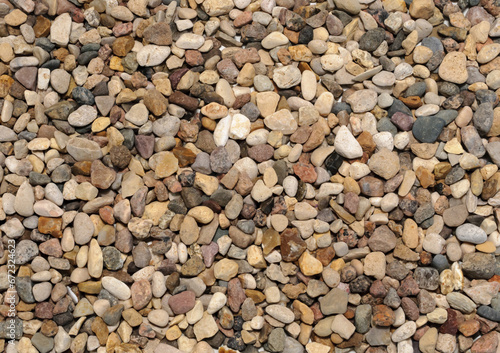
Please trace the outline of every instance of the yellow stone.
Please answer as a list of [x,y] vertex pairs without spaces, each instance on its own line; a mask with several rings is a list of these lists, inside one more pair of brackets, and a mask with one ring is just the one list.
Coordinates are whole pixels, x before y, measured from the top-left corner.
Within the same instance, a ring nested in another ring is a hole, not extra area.
[[245,330],[242,330],[241,332],[241,336],[245,344],[252,344],[256,342],[257,338],[254,334]]
[[281,147],[282,144],[283,134],[281,131],[271,131],[268,136],[267,141],[267,143],[274,147],[274,148],[278,148]]
[[365,233],[364,220],[360,221],[356,221],[350,224],[349,227],[350,228],[354,231],[355,231],[358,236],[362,237],[364,234]]
[[137,95],[135,92],[128,88],[124,88],[126,89],[122,89],[117,96],[116,100],[116,104],[120,104],[132,102],[136,100],[137,99]]
[[100,132],[105,130],[110,124],[110,118],[106,117],[98,117],[92,124],[92,132]]
[[142,316],[136,310],[132,308],[128,308],[130,309],[125,309],[122,313],[123,318],[130,326],[135,327],[140,326],[138,325],[142,324],[143,320]]
[[407,9],[406,4],[404,0],[382,0],[382,4],[384,8],[387,12],[392,12],[397,11],[406,13]]
[[418,245],[419,240],[418,231],[418,226],[415,221],[409,218],[408,217],[405,221],[404,226],[403,235],[402,239],[406,246],[413,249],[417,247]]
[[480,196],[484,185],[483,178],[479,169],[477,169],[472,173],[471,178],[471,189],[472,193],[476,196]]
[[30,268],[26,266],[21,266],[19,269],[17,276],[20,277],[31,277],[32,273]]
[[476,82],[469,86],[468,88],[471,92],[475,92],[482,89],[489,89],[487,85],[483,82]]
[[123,144],[124,140],[124,136],[114,127],[110,127],[106,130],[108,141],[108,147],[110,148],[113,146],[119,146]]
[[480,169],[481,170],[481,174],[483,178],[483,180],[487,180],[493,176],[498,170],[498,166],[494,164],[489,164]]
[[359,65],[352,61],[345,65],[345,67],[346,71],[352,75],[358,75],[366,71],[365,70],[365,69]]
[[464,153],[464,149],[463,149],[461,144],[458,140],[457,138],[453,138],[445,144],[444,149],[447,153],[456,154],[458,155]]
[[153,81],[153,83],[156,87],[157,90],[161,93],[166,96],[170,96],[172,94],[172,90],[170,81],[168,78],[164,78],[162,79],[158,79]]
[[143,351],[135,344],[127,343],[123,343],[118,346],[114,348],[114,353],[140,353]]
[[496,250],[496,248],[493,242],[489,241],[487,241],[482,244],[480,244],[476,245],[476,250],[477,250],[484,253],[494,253]]
[[265,295],[261,292],[257,290],[246,289],[245,292],[246,296],[254,301],[255,304],[258,304],[264,301],[265,299]]
[[475,61],[477,57],[477,52],[476,47],[477,43],[473,36],[469,35],[466,37],[464,49],[463,51],[469,60]]
[[144,213],[142,218],[145,219],[150,219],[152,220],[154,225],[158,225],[160,219],[165,213],[168,209],[168,202],[161,202],[155,201],[145,206],[145,208]]
[[15,55],[11,45],[9,43],[5,42],[1,44],[0,45],[0,60],[6,63],[10,61],[15,58]]
[[342,184],[344,180],[344,179],[341,175],[337,174],[335,175],[334,175],[330,178],[330,182],[334,183],[338,183]]
[[38,173],[42,173],[44,169],[44,164],[37,156],[33,155],[29,155],[27,159],[31,163],[33,167],[33,171],[37,172]]
[[81,292],[89,294],[97,294],[101,291],[102,287],[100,281],[86,281],[88,282],[83,282],[78,284],[78,290]]
[[343,34],[344,35],[346,36],[346,42],[352,40],[356,31],[358,30],[359,22],[359,18],[355,18],[354,20],[350,22],[347,26],[344,27]]
[[314,314],[312,310],[305,304],[297,300],[296,299],[293,303],[294,310],[295,309],[300,312],[301,316],[300,317],[301,321],[307,324],[312,325],[314,321]]
[[211,195],[218,189],[219,183],[218,179],[216,177],[210,176],[200,173],[196,173],[195,179],[194,186],[200,188],[205,194],[209,196]]
[[132,158],[129,164],[129,169],[139,176],[141,177],[145,175],[145,172],[142,165],[138,159]]
[[198,223],[207,224],[212,221],[214,217],[214,213],[209,207],[205,206],[198,206],[193,208],[188,211],[188,215],[194,218]]
[[345,266],[346,265],[344,260],[342,259],[337,259],[331,262],[330,267],[334,270],[338,272],[340,272]]
[[434,174],[437,180],[445,178],[447,174],[448,174],[452,167],[450,163],[446,162],[440,162],[434,166]]
[[255,245],[251,245],[247,250],[247,260],[250,265],[255,268],[260,268],[262,269],[267,267],[267,265],[263,255],[262,250],[261,248]]
[[[493,123],[491,128],[487,136],[491,137],[495,136],[495,137],[500,135],[500,110],[499,108],[495,108],[494,110],[494,114]],[[497,89],[497,93],[498,95],[498,91]]]
[[170,341],[173,341],[178,339],[182,334],[182,333],[178,326],[176,325],[169,328],[166,333],[166,339]]
[[124,70],[124,68],[122,64],[122,60],[120,57],[114,56],[113,56],[110,61],[109,65],[111,70],[123,72]]
[[359,185],[356,181],[356,180],[351,177],[346,177],[344,180],[344,193],[351,192],[356,193],[354,194],[359,195],[360,193],[360,189]]
[[313,256],[307,251],[303,253],[299,259],[299,266],[303,274],[307,276],[312,276],[320,273],[323,271],[323,267],[322,263]]
[[165,178],[175,173],[178,169],[178,161],[174,154],[170,152],[162,152],[160,157],[158,158],[156,167],[155,172],[155,176],[158,178]]
[[264,233],[263,240],[262,238],[263,251],[265,255],[268,255],[273,249],[281,244],[281,240],[280,236],[278,232],[271,228],[268,228]]

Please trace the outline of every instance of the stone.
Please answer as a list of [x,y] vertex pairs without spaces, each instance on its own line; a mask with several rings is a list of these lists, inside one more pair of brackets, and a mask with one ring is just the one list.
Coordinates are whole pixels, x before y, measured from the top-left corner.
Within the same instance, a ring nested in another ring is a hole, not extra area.
[[348,296],[346,292],[337,288],[333,288],[328,294],[321,298],[319,300],[321,311],[324,315],[338,314],[342,314],[346,312],[347,306]]
[[377,94],[373,90],[360,90],[355,92],[348,97],[346,102],[351,105],[353,112],[358,113],[363,113],[369,111],[373,109],[377,103]]
[[456,233],[457,237],[460,241],[469,242],[475,244],[482,244],[487,240],[487,236],[485,232],[480,228],[472,224],[468,223],[460,226],[456,229]]
[[50,27],[51,42],[57,45],[64,47],[68,45],[70,36],[72,19],[69,13],[62,13],[53,21]]
[[453,52],[447,54],[444,58],[439,68],[439,75],[443,80],[454,83],[458,84],[462,84],[467,80],[468,76],[467,70],[465,69],[466,59],[466,55],[460,52]]
[[358,158],[362,156],[363,151],[360,145],[356,140],[352,134],[345,126],[344,126],[339,129],[335,138],[334,144],[336,152],[343,157],[350,159]]

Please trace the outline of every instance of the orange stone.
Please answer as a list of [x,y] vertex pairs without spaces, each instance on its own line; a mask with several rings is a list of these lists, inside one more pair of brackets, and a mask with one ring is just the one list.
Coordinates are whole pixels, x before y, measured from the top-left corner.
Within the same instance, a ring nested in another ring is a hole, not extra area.
[[[500,283],[500,277],[499,275],[495,275],[489,279],[488,282],[495,282]],[[499,291],[500,293],[500,288]]]
[[418,96],[412,96],[408,97],[405,97],[407,98],[401,97],[399,98],[405,105],[412,109],[416,109],[422,106],[423,104],[420,97]]
[[292,31],[288,29],[285,27],[283,34],[289,39],[291,43],[296,44],[298,44],[299,38],[299,32]]
[[393,310],[387,306],[385,305],[376,305],[373,309],[373,315],[372,319],[374,323],[375,324],[379,326],[388,327],[392,325],[395,321],[395,315]]
[[422,167],[419,167],[416,172],[416,175],[419,180],[420,183],[423,188],[427,188],[434,185],[435,183],[435,179],[433,174],[431,173],[426,169]]
[[1,76],[0,77],[0,98],[3,98],[7,96],[11,87],[14,82],[14,79],[7,75],[3,75]]
[[62,222],[63,224],[62,218],[57,218],[39,217],[38,225],[38,229],[41,233],[45,234],[49,234],[57,238],[62,238]]
[[494,253],[496,250],[496,246],[490,241],[489,241],[484,242],[484,243],[476,245],[476,250],[477,250],[484,253]]
[[478,321],[471,319],[472,320],[467,320],[462,323],[458,326],[458,329],[464,336],[469,337],[473,335],[478,332],[480,328],[480,324]]

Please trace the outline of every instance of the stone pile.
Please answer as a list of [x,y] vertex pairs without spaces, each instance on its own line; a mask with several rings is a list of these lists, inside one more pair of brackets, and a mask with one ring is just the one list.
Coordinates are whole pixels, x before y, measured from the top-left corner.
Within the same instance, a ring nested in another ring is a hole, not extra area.
[[[241,352],[328,353],[497,352],[500,340],[500,251],[500,103],[500,5],[494,0],[330,0],[311,3],[306,0],[105,0],[0,0],[0,228],[3,254],[0,270],[0,351],[11,353],[176,353]],[[15,287],[8,278],[9,240],[15,240]],[[10,297],[16,298],[14,330],[9,319]]]

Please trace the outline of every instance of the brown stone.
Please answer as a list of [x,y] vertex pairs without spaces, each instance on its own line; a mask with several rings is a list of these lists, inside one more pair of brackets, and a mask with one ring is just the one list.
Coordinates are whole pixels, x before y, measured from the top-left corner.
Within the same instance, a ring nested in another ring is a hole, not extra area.
[[147,90],[147,91],[144,97],[144,104],[153,115],[159,116],[165,113],[167,109],[168,101],[157,89]]
[[281,245],[280,248],[282,257],[284,261],[290,262],[297,261],[302,254],[307,248],[306,244],[300,235],[296,228],[287,228],[282,232],[280,236],[281,240],[280,241]]
[[361,146],[364,153],[365,153],[370,156],[375,151],[376,147],[376,145],[371,134],[367,131],[363,131],[356,139]]
[[143,37],[147,42],[158,45],[165,46],[172,44],[172,32],[170,26],[167,22],[160,22],[152,25],[148,27],[144,30]]
[[106,324],[102,319],[101,317],[95,317],[92,322],[91,326],[92,332],[94,332],[98,339],[100,344],[103,346],[106,344],[108,338],[109,332],[108,328]]
[[132,49],[133,48],[135,44],[135,40],[130,36],[123,36],[118,38],[113,42],[112,47],[114,55],[116,55],[122,57],[126,56]]
[[471,319],[472,320],[467,320],[462,323],[458,326],[458,329],[464,336],[469,337],[473,335],[479,331],[480,327],[480,325],[478,321]]
[[51,22],[47,17],[43,16],[37,16],[35,24],[33,27],[33,29],[36,38],[45,37],[47,37],[50,33]]
[[62,238],[62,225],[63,223],[62,218],[57,218],[39,217],[38,224],[38,229],[41,233],[45,234],[49,234],[57,238]]

